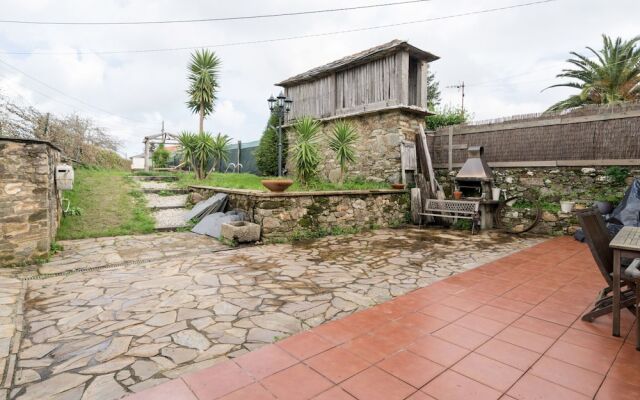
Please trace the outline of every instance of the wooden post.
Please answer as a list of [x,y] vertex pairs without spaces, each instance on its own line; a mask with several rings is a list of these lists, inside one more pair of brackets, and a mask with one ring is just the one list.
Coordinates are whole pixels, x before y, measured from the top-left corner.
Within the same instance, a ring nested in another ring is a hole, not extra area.
[[448,170],[452,172],[453,156],[453,126],[450,126],[448,130]]
[[421,221],[421,217],[420,213],[422,212],[422,206],[421,193],[420,188],[412,188],[410,192],[411,200],[411,219],[413,224],[419,225]]
[[149,167],[150,161],[149,159],[150,147],[149,141],[146,137],[144,141],[145,146],[144,161],[144,169],[145,171],[149,171]]
[[237,147],[236,167],[238,173],[241,172],[240,169],[240,162],[241,158],[242,144],[241,140],[238,140]]
[[395,77],[397,86],[397,100],[400,105],[409,105],[409,54],[407,51],[403,51],[396,54],[396,73]]

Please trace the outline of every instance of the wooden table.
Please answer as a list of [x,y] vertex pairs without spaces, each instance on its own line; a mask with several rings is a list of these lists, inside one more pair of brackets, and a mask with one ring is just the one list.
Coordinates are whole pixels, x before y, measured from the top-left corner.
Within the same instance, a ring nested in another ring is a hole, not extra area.
[[624,226],[618,233],[610,243],[609,245],[613,250],[613,325],[612,332],[613,336],[620,336],[620,302],[621,292],[620,288],[621,274],[621,258],[640,258],[640,227],[634,227]]

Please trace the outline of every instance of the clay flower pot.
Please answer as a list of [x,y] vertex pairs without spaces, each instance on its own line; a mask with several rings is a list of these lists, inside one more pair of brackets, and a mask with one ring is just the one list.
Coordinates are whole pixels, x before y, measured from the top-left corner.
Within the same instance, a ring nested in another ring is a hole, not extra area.
[[400,190],[405,188],[405,185],[401,183],[394,183],[390,186],[394,189],[398,189]]
[[266,187],[269,191],[274,192],[283,192],[289,187],[293,184],[293,180],[287,179],[267,179],[261,181],[262,185]]
[[456,200],[460,200],[462,197],[462,192],[460,191],[454,191],[453,193],[455,201]]

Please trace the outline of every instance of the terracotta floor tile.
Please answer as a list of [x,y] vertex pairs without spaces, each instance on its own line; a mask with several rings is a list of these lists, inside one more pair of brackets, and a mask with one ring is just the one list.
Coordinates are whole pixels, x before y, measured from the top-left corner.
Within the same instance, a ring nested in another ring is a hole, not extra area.
[[[336,386],[324,392],[313,398],[313,400],[358,400],[346,392],[341,388]],[[250,400],[249,398],[245,400]]]
[[125,398],[128,400],[156,400],[160,399],[183,400],[199,400],[196,396],[189,388],[182,379],[175,379],[138,393],[135,393]]
[[596,400],[636,400],[640,398],[640,386],[633,385],[627,382],[607,377],[595,397]]
[[250,375],[232,361],[227,361],[202,370],[184,375],[182,378],[199,399],[215,399],[235,391],[254,382]]
[[406,400],[438,400],[428,395],[423,392],[419,391],[417,391],[417,392],[408,397]]
[[[461,298],[476,301],[482,303],[487,303],[497,298],[497,295],[480,290],[469,288],[465,290],[456,294],[455,296]],[[474,282],[478,282],[475,279]],[[468,273],[472,271],[468,271]]]
[[450,369],[495,389],[499,391],[504,392],[515,383],[524,372],[518,369],[494,360],[479,354],[471,353],[452,367]]
[[484,304],[478,301],[459,297],[454,296],[450,296],[440,301],[440,304],[444,304],[444,305],[455,308],[462,311],[470,312],[482,306]]
[[433,380],[423,388],[421,390],[427,394],[439,400],[466,400],[470,399],[479,400],[487,400],[498,399],[502,393],[498,391],[469,378],[450,370],[448,370]]
[[254,400],[275,400],[276,398],[259,383],[254,384],[250,385],[229,394],[219,399],[222,400],[245,400],[249,399]]
[[[592,322],[582,321],[579,317],[570,327],[606,337],[612,337],[612,314],[610,313],[599,317]],[[628,335],[635,320],[635,317],[626,309],[621,311],[621,337],[623,338]]]
[[470,289],[474,290],[478,290],[490,293],[495,296],[499,296],[516,287],[518,283],[511,281],[494,277],[490,278],[492,279],[487,279],[474,285]]
[[508,391],[508,394],[518,400],[586,400],[591,398],[559,385],[527,373]]
[[533,351],[539,353],[545,352],[553,343],[554,339],[532,332],[511,326],[509,326],[495,336],[496,338]]
[[567,329],[568,327],[526,315],[520,318],[511,325],[511,326],[549,337],[555,339],[559,338]]
[[419,356],[414,353],[407,351],[401,351],[386,359],[377,364],[378,367],[407,383],[417,388],[422,387],[432,379],[446,369],[444,367],[425,358]]
[[298,364],[294,366],[270,376],[265,379],[261,382],[267,389],[279,399],[286,400],[294,400],[309,399],[330,388],[333,384],[321,375],[310,368],[302,364]]
[[425,336],[418,339],[408,350],[437,363],[446,367],[450,366],[461,359],[469,353],[469,350],[434,336]]
[[525,302],[518,301],[511,299],[500,297],[498,297],[488,304],[489,305],[511,311],[523,314],[527,312],[535,306]]
[[401,329],[413,330],[421,332],[422,334],[431,333],[445,326],[449,323],[448,321],[431,316],[418,312],[409,314],[393,322],[401,325]]
[[461,317],[467,314],[466,312],[440,303],[436,303],[428,306],[420,310],[420,312],[437,318],[445,321],[452,322]]
[[371,363],[375,363],[396,352],[401,349],[400,345],[381,336],[365,335],[357,338],[342,345],[341,347],[349,351]]
[[334,344],[340,344],[352,339],[355,337],[360,336],[360,332],[352,328],[347,324],[344,323],[340,320],[326,323],[313,329],[313,333],[314,333],[320,336],[324,339]]
[[[614,362],[611,368],[608,372],[608,377],[616,379],[638,386],[640,386],[640,361],[628,358],[618,357]],[[636,351],[633,347],[632,351],[638,353],[638,359],[640,359],[640,351]],[[624,346],[628,348],[632,346]]]
[[337,347],[317,355],[309,359],[305,363],[335,383],[338,383],[358,373],[368,367],[370,363],[350,352],[340,347]]
[[489,336],[493,336],[495,335],[507,326],[506,324],[487,318],[471,313],[455,321],[454,325],[458,325]]
[[612,337],[607,337],[598,335],[575,329],[568,329],[558,340],[589,348],[597,349],[604,354],[612,357],[617,354],[623,344],[623,342],[617,338]]
[[478,315],[487,318],[506,324],[510,324],[522,316],[520,313],[496,307],[492,305],[485,305],[473,311],[472,314]]
[[476,348],[491,338],[490,336],[480,333],[474,331],[464,327],[455,325],[449,325],[437,331],[433,335],[441,338],[454,344],[458,345],[467,349],[472,350]]
[[599,349],[591,349],[565,342],[558,341],[547,351],[546,355],[554,358],[589,370],[603,375],[606,374],[613,362],[614,357],[612,356],[603,354]]
[[516,368],[520,370],[525,371],[539,359],[541,354],[535,352],[513,344],[494,338],[493,338],[474,351],[479,354],[480,354]]
[[[370,334],[383,340],[392,342],[399,347],[406,347],[419,337],[427,333],[429,323],[424,321],[419,321],[420,318],[413,318],[410,320],[404,320],[405,317],[398,320],[389,322],[386,324],[371,332]],[[441,326],[448,323],[445,321],[437,320],[441,322],[432,323],[430,329],[433,329],[437,326]],[[418,315],[427,319],[431,319],[435,320],[435,318],[418,313],[407,314],[408,318],[414,315]],[[424,323],[423,328],[419,329],[414,326],[420,322]],[[402,319],[405,322],[400,322]]]
[[548,304],[544,305],[540,304],[528,312],[527,315],[540,319],[551,322],[561,325],[567,326],[567,327],[572,325],[578,317],[577,315],[571,314],[564,312],[562,308],[558,306],[554,305],[553,306]]
[[390,320],[390,316],[378,311],[376,307],[352,314],[353,315],[344,318],[340,321],[354,327],[358,332],[365,333],[376,328]]
[[289,337],[276,343],[276,345],[284,350],[288,353],[300,360],[303,360],[327,350],[335,345],[316,334],[311,331],[307,331]]
[[524,286],[519,286],[506,293],[501,296],[503,298],[514,300],[531,304],[535,305],[540,303],[553,293],[553,290],[549,289],[528,287]]
[[296,364],[298,360],[280,348],[274,345],[268,345],[238,357],[234,360],[242,369],[257,380],[260,380],[277,372]]
[[376,367],[371,367],[344,382],[341,386],[344,390],[360,400],[399,400],[404,399],[416,391],[416,389],[386,372]]
[[604,376],[588,370],[545,356],[544,356],[531,368],[530,373],[538,377],[542,378],[578,392],[590,397],[594,396],[604,379]]

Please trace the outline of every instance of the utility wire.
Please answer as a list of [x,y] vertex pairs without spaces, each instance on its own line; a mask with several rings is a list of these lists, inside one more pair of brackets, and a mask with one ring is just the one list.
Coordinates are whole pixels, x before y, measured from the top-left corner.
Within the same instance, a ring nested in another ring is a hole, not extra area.
[[328,36],[350,33],[369,31],[401,26],[411,25],[436,21],[445,20],[468,16],[484,14],[513,9],[555,2],[560,0],[541,0],[531,2],[474,11],[424,19],[367,27],[320,33],[248,41],[244,41],[196,46],[165,48],[122,50],[80,50],[68,52],[0,52],[4,54],[21,55],[67,55],[90,54],[101,54],[105,55],[112,54],[153,53],[177,51],[192,50],[203,48],[217,48],[269,43]]
[[136,21],[47,21],[25,20],[0,20],[0,23],[19,24],[46,25],[147,25],[170,24],[193,23],[229,21],[262,19],[268,18],[330,13],[377,8],[393,6],[428,2],[433,0],[410,0],[404,1],[375,4],[370,4],[359,6],[303,11],[252,15],[228,17],[218,17],[194,19],[166,20]]

